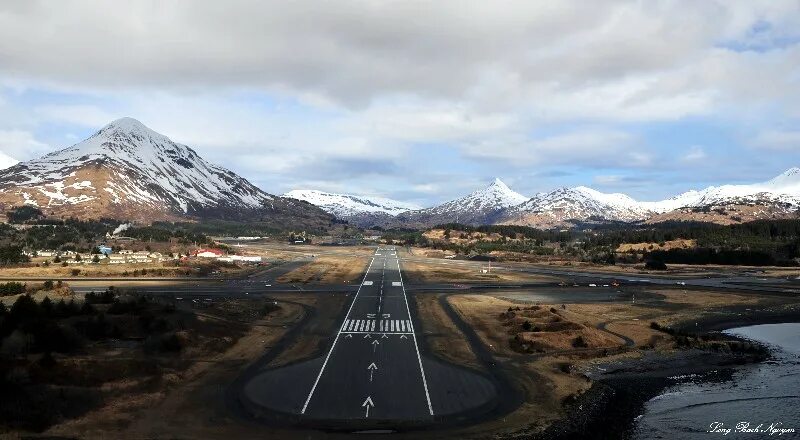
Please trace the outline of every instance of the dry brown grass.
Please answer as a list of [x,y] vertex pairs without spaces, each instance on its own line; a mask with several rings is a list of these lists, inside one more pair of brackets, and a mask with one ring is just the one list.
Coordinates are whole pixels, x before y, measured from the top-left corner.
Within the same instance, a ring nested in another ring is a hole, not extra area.
[[631,252],[643,252],[678,249],[689,249],[697,247],[697,240],[676,239],[659,243],[654,242],[650,243],[621,243],[615,251],[624,253]]
[[418,316],[422,322],[423,335],[434,353],[443,359],[457,365],[467,366],[477,369],[482,368],[465,337],[455,326],[440,305],[436,295],[428,294],[417,295],[413,298],[417,301]]
[[[497,269],[493,268],[489,269],[489,264],[479,265],[444,264],[436,261],[429,263],[416,260],[401,260],[404,274],[410,282],[433,283],[487,282],[507,282],[511,283],[532,282],[557,282],[557,278],[541,275],[535,275]],[[489,273],[482,273],[481,268],[486,268]]]
[[79,277],[117,277],[130,276],[135,271],[147,270],[151,276],[169,277],[185,275],[186,269],[178,267],[165,265],[161,263],[121,264],[105,264],[105,263],[63,266],[54,263],[47,266],[36,267],[35,265],[0,268],[0,277],[19,278],[31,277],[36,278],[46,277],[59,278],[73,277],[73,270],[79,270]]
[[278,278],[277,281],[283,283],[311,283],[332,284],[357,282],[363,273],[368,262],[367,257],[353,256],[345,256],[327,255],[318,257],[313,261],[299,268],[285,274]]
[[[476,332],[484,344],[490,348],[501,362],[506,359],[505,368],[526,391],[526,403],[500,421],[491,421],[474,428],[469,432],[490,435],[518,433],[523,426],[528,433],[536,432],[564,414],[563,404],[565,398],[578,396],[590,388],[591,382],[579,373],[591,364],[600,360],[607,361],[612,358],[628,358],[641,356],[643,346],[665,352],[674,350],[671,336],[650,328],[650,322],[670,323],[684,320],[703,313],[710,308],[736,304],[768,304],[777,300],[767,297],[758,298],[709,292],[684,292],[676,290],[663,289],[656,292],[664,295],[664,306],[623,303],[567,304],[562,308],[558,305],[544,305],[538,308],[484,295],[453,295],[448,298],[455,309]],[[535,354],[522,353],[517,336],[527,344],[537,344]],[[537,332],[521,331],[520,326],[526,320],[541,330]],[[634,347],[625,346],[624,341],[610,332],[628,337],[634,341]],[[580,335],[588,347],[573,347],[573,341]],[[512,314],[508,312],[509,307],[515,308]],[[599,329],[604,324],[607,331]]]

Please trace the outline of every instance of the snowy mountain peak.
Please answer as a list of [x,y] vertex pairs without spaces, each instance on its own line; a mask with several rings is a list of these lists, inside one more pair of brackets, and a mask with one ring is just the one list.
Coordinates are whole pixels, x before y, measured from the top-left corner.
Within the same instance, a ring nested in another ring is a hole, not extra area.
[[109,123],[100,130],[102,132],[113,130],[119,130],[125,132],[144,132],[158,134],[136,119],[129,117],[123,117]]
[[499,178],[494,178],[496,179],[483,189],[478,190],[459,200],[475,202],[484,207],[494,207],[504,208],[517,205],[526,201],[528,198],[512,190]]
[[493,223],[500,213],[507,208],[524,203],[528,198],[512,190],[497,177],[488,186],[477,190],[464,197],[449,201],[435,207],[402,213],[397,217],[401,221],[410,224],[432,225],[451,222],[457,222],[467,224],[486,224]]
[[[21,163],[0,172],[0,201],[6,206],[33,205],[55,214],[89,218],[103,216],[143,221],[183,218],[187,216],[229,216],[244,215],[253,210],[285,213],[295,209],[296,202],[279,199],[262,191],[243,178],[228,170],[205,161],[194,150],[152,130],[133,118],[121,118],[108,124],[85,140],[67,148],[49,154],[41,158]],[[311,217],[320,218],[326,215],[317,209],[306,206],[298,209],[315,212]]]
[[399,213],[420,208],[412,204],[381,197],[366,196],[330,193],[316,190],[291,190],[282,196],[305,201],[321,208],[327,212],[341,218],[347,218],[363,214],[370,214],[381,213],[395,216]]
[[767,182],[766,181],[766,185],[775,188],[784,188],[799,187],[796,189],[800,189],[800,168],[796,167],[792,167],[786,171]]

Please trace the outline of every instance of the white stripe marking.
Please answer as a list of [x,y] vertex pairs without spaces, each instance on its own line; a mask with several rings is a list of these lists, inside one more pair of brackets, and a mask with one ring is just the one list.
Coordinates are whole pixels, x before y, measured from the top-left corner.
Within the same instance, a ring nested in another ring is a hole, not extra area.
[[[301,411],[301,414],[305,414],[306,410],[318,384],[325,369],[332,353],[343,330],[340,329],[336,336],[330,349],[326,356],[322,366],[309,393]],[[349,317],[352,310],[355,304],[363,284],[362,283],[353,299],[345,318]],[[374,257],[370,263],[364,277],[365,281],[369,273],[373,263],[374,263]]]
[[[412,322],[409,320],[409,325],[417,356],[426,397],[430,415],[434,415],[429,393],[426,376],[419,351],[418,345]],[[407,315],[410,319],[411,316],[404,285],[402,285],[402,272],[400,271],[399,258],[397,260],[397,267],[403,293],[403,297],[406,305]]]

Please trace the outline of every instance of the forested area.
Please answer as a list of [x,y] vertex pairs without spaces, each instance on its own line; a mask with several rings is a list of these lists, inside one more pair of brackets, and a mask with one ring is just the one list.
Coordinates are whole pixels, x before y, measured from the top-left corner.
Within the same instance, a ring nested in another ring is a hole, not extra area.
[[[764,265],[795,266],[800,258],[800,220],[764,220],[741,224],[731,225],[685,222],[671,222],[654,225],[629,225],[624,229],[618,225],[596,226],[592,229],[544,230],[521,226],[502,225],[474,226],[455,224],[443,224],[432,229],[445,230],[445,238],[438,240],[431,239],[423,235],[424,231],[406,230],[384,230],[383,238],[391,243],[432,248],[470,255],[501,251],[517,252],[538,255],[555,255],[587,261],[612,264],[620,258],[632,262],[653,260],[676,264]],[[697,245],[688,249],[651,250],[633,255],[619,255],[615,250],[623,243],[649,243],[662,244],[676,239],[695,240]],[[500,238],[474,240],[468,243],[458,240],[450,240],[474,232],[489,234],[498,234]]]

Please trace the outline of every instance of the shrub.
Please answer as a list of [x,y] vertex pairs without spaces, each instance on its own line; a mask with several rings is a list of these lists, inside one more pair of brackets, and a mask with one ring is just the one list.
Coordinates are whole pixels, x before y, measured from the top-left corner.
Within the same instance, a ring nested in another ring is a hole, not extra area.
[[575,348],[584,348],[588,347],[588,343],[584,340],[583,336],[577,336],[572,342],[572,346]]
[[21,283],[17,282],[7,282],[9,283],[0,284],[0,296],[8,296],[21,294],[25,292],[25,285]]
[[666,265],[663,261],[657,260],[649,260],[645,263],[645,267],[646,269],[655,270],[667,270],[667,266]]

